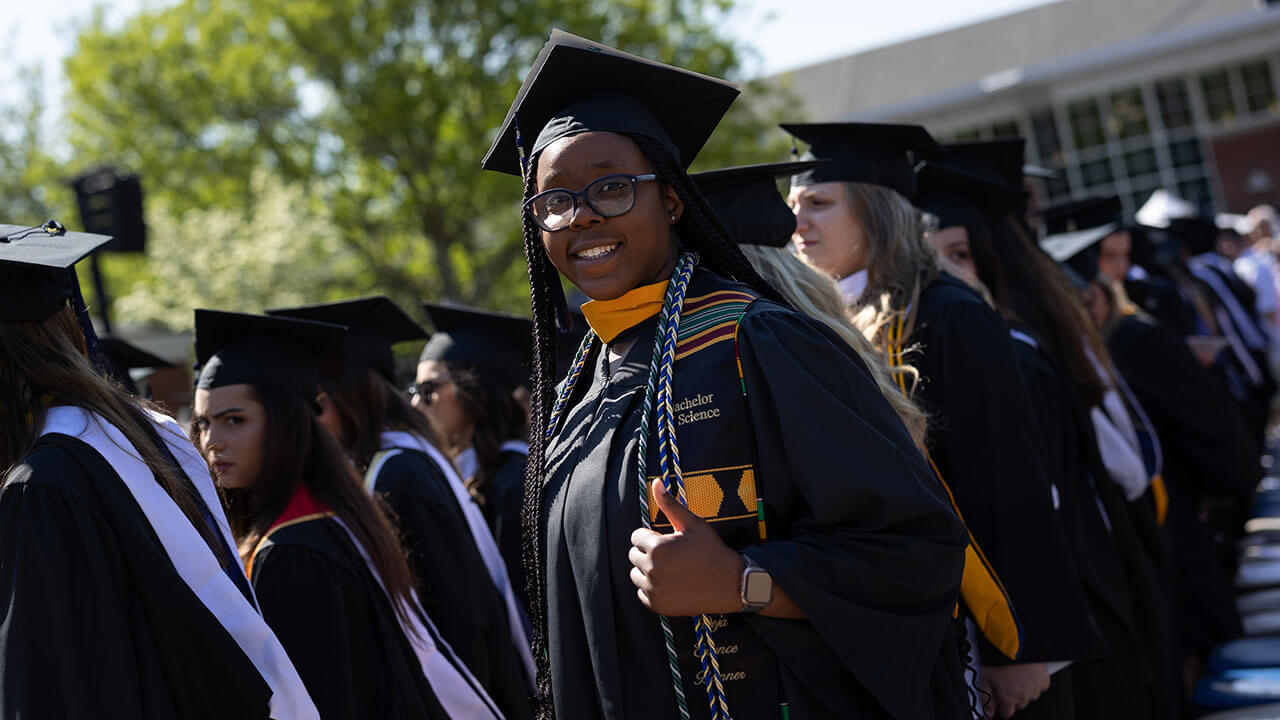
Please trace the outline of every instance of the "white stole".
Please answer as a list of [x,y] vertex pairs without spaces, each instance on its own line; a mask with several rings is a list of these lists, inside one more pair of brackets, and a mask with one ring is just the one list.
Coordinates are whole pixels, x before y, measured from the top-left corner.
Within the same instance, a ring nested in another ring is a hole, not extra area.
[[412,607],[406,608],[391,596],[365,548],[342,520],[336,516],[331,517],[347,534],[392,607],[401,611],[395,615],[402,632],[412,647],[422,670],[438,700],[450,718],[472,720],[491,718],[502,720],[502,715],[484,689],[439,635],[437,630],[421,605],[415,591],[411,590]]
[[[140,507],[181,578],[230,635],[253,664],[273,692],[270,701],[271,717],[277,720],[319,720],[319,714],[290,659],[274,633],[227,574],[200,534],[160,484],[122,432],[102,417],[76,406],[51,407],[39,435],[58,434],[71,436],[91,447],[114,469]],[[150,412],[156,430],[203,500],[234,557],[236,547],[206,464],[174,419]]]
[[525,633],[519,609],[506,569],[505,563],[480,508],[475,504],[454,465],[433,445],[415,434],[399,431],[382,432],[381,443],[383,449],[394,448],[419,451],[428,455],[443,472],[463,513],[474,541],[479,550],[492,581],[504,598],[511,635],[524,666],[529,686],[533,687],[537,674],[528,639]]

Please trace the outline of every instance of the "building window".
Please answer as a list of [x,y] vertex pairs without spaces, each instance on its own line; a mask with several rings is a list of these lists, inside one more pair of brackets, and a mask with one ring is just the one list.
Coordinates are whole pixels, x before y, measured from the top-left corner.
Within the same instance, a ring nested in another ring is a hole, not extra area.
[[1157,99],[1160,106],[1160,116],[1166,130],[1174,130],[1192,127],[1194,121],[1188,93],[1185,83],[1182,78],[1170,78],[1156,83],[1155,87]]
[[1199,206],[1202,213],[1211,214],[1213,209],[1212,197],[1208,180],[1205,177],[1178,183],[1178,195],[1184,199]]
[[1062,150],[1052,109],[1048,108],[1032,113],[1031,120],[1033,142],[1039,161],[1044,164],[1059,167],[1063,164]]
[[1072,133],[1072,137],[1075,149],[1079,151],[1099,146],[1105,144],[1105,137],[1098,102],[1093,97],[1069,103],[1067,107],[1067,112]]
[[1237,113],[1233,99],[1227,69],[1218,70],[1201,74],[1199,79],[1207,113],[1211,121],[1216,122],[1228,121],[1234,119]]
[[1251,113],[1263,113],[1280,114],[1280,107],[1277,103],[1277,98],[1268,63],[1265,59],[1254,62],[1246,63],[1240,66],[1241,74],[1244,85],[1246,108]]
[[1097,186],[1110,184],[1114,180],[1109,157],[1105,157],[1089,162],[1082,163],[1080,167],[1082,179],[1085,185],[1091,189]]
[[980,140],[981,136],[979,128],[973,127],[954,133],[952,137],[948,142],[971,142]]
[[1137,87],[1113,93],[1109,99],[1109,113],[1108,120],[1110,128],[1115,137],[1124,140],[1149,134],[1150,129],[1143,101],[1141,90]]
[[1203,163],[1203,156],[1201,152],[1199,139],[1191,138],[1186,140],[1170,143],[1169,148],[1173,167],[1177,170],[1188,168],[1200,168]]
[[1144,149],[1127,152],[1124,156],[1125,173],[1131,178],[1158,172],[1158,165],[1155,151],[1149,147]]

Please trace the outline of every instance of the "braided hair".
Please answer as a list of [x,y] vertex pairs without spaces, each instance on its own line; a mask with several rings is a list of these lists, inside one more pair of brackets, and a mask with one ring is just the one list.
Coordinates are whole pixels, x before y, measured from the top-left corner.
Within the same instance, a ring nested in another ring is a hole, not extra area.
[[[543,563],[542,485],[549,420],[556,398],[556,316],[565,303],[559,275],[543,247],[541,231],[527,213],[522,213],[524,246],[529,272],[533,326],[533,352],[530,436],[522,512],[522,542],[532,633],[533,654],[538,666],[535,701],[539,719],[553,718],[547,637],[546,592]],[[665,146],[646,136],[627,134],[651,163],[660,183],[673,188],[685,208],[675,227],[681,244],[699,254],[703,266],[727,278],[745,283],[762,296],[785,305],[785,301],[757,272],[721,224],[705,198]],[[524,201],[537,193],[537,157],[527,158],[519,143],[524,176]]]

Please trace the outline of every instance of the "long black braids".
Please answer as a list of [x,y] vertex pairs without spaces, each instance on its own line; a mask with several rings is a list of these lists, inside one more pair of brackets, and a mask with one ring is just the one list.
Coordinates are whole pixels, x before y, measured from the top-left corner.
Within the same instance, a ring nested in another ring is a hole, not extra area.
[[[546,587],[543,566],[542,486],[549,417],[555,404],[557,308],[564,303],[559,274],[543,249],[541,231],[527,214],[522,212],[524,246],[529,272],[533,326],[533,357],[529,451],[522,511],[522,548],[526,569],[526,587],[533,630],[531,640],[538,671],[534,701],[538,719],[554,719],[547,640]],[[762,278],[723,227],[708,202],[664,145],[645,136],[629,135],[653,165],[660,181],[673,188],[685,207],[674,228],[686,247],[698,253],[704,266],[725,277],[745,283],[762,296],[786,304],[779,293]],[[537,158],[521,158],[524,169],[523,202],[537,193]]]

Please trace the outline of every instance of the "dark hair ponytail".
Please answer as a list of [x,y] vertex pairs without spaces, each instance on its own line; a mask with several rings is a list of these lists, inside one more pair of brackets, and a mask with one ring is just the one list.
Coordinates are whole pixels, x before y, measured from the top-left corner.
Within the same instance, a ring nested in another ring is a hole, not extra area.
[[[533,354],[529,448],[522,512],[522,539],[526,573],[526,586],[533,631],[532,636],[533,654],[538,666],[535,702],[538,718],[553,718],[547,638],[545,579],[542,558],[542,486],[549,418],[556,400],[556,307],[563,302],[559,275],[543,248],[540,230],[526,213],[522,213],[524,247],[529,270],[533,327]],[[711,207],[677,161],[661,144],[645,136],[628,135],[653,165],[660,181],[674,189],[685,208],[675,227],[683,246],[699,254],[703,266],[723,276],[746,284],[766,298],[785,304],[781,296],[761,277],[723,227]],[[521,147],[522,163],[525,169],[523,198],[525,202],[537,192],[537,158],[525,158]]]

